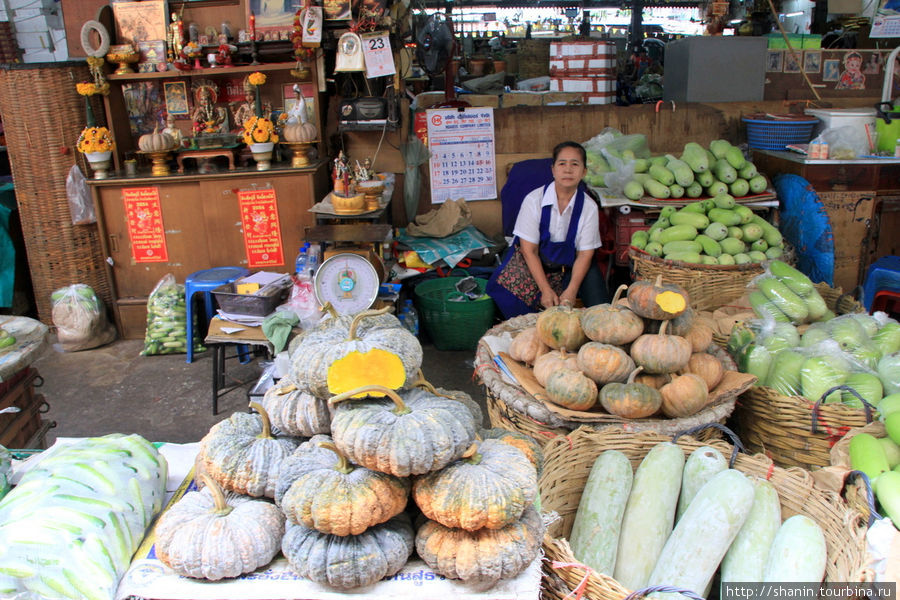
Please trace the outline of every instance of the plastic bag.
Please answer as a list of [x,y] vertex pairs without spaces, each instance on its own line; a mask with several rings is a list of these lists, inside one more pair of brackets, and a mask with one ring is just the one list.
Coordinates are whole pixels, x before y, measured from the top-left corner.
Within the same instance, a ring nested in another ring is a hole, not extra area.
[[57,330],[59,348],[64,351],[75,351],[93,348],[112,342],[116,337],[116,330],[108,320],[103,304],[90,286],[83,284],[75,284],[54,290],[51,295],[52,311],[52,321]]
[[828,158],[842,160],[855,158],[870,154],[868,139],[864,129],[859,127],[843,126],[842,127],[830,128],[823,131],[814,139],[812,143],[821,142],[828,144]]
[[0,500],[11,490],[10,478],[12,469],[12,456],[5,447],[0,446]]
[[[185,290],[184,285],[176,283],[173,274],[167,274],[156,285],[148,298],[147,309],[147,326],[142,356],[181,353],[187,353],[186,312]],[[195,323],[193,328],[194,334],[194,352],[201,352],[206,349],[200,345],[197,333],[199,330]]]
[[287,302],[275,310],[289,310],[295,313],[298,317],[302,328],[307,329],[315,325],[322,318],[323,313],[319,310],[320,306],[314,292],[312,280],[308,277],[304,276],[300,277],[296,276],[292,276],[293,284],[290,296]]
[[636,159],[648,159],[651,154],[644,134],[635,134],[625,135],[613,128],[607,128],[583,144],[587,152],[587,173],[584,180],[588,186],[608,188],[615,195],[624,195],[624,185],[634,177]]
[[78,225],[96,223],[96,217],[92,200],[84,175],[78,165],[73,165],[69,172],[66,181],[66,188],[68,203],[73,224]]

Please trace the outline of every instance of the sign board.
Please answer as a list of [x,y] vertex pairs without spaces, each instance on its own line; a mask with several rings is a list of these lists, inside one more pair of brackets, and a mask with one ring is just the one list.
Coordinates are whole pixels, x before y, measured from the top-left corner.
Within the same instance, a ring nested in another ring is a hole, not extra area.
[[133,261],[137,263],[167,262],[168,258],[166,241],[161,212],[159,192],[158,187],[145,187],[143,188],[123,188],[122,192]]
[[248,268],[257,268],[275,266],[281,266],[285,264],[281,236],[276,194],[274,189],[245,190],[238,191],[238,195],[245,248],[248,261]]
[[442,203],[449,199],[479,200],[496,198],[495,145],[493,109],[489,107],[460,109],[435,109],[426,111],[428,148],[431,154],[430,163],[430,176],[432,203]]

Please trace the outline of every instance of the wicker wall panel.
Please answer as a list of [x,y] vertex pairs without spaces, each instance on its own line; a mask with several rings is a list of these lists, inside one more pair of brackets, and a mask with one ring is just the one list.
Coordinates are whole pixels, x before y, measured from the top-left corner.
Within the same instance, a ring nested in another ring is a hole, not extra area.
[[[91,173],[74,146],[85,121],[84,99],[75,91],[75,82],[90,80],[89,70],[84,62],[7,65],[0,65],[0,112],[3,116],[7,144],[39,319],[46,324],[52,324],[50,296],[53,290],[65,285],[80,283],[89,284],[108,307],[111,301],[111,288],[102,254],[97,225],[72,225],[66,193],[66,176],[77,160],[84,173]],[[104,113],[98,101],[93,110],[100,119]]]

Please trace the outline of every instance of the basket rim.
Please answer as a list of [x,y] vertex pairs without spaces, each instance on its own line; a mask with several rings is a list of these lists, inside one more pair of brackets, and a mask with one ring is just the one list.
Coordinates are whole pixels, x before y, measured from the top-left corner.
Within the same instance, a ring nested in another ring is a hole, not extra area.
[[643,250],[629,245],[629,256],[634,260],[642,260],[662,266],[667,267],[676,267],[701,271],[731,272],[740,273],[751,271],[758,271],[761,275],[765,270],[761,263],[751,263],[731,265],[706,265],[698,263],[689,263],[681,261],[665,259],[653,256]]

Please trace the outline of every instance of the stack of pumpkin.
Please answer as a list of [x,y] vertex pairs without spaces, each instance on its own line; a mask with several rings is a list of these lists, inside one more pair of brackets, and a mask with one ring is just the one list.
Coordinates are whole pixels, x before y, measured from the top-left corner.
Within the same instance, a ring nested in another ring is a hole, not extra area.
[[[537,470],[542,459],[538,445],[524,435],[489,430],[476,435],[481,412],[466,394],[436,389],[421,377],[422,350],[416,338],[384,311],[366,311],[354,317],[331,317],[305,334],[293,353],[291,374],[267,392],[261,404],[251,403],[257,414],[237,413],[214,426],[202,441],[196,465],[206,489],[188,494],[162,516],[157,527],[157,556],[180,575],[214,580],[248,573],[270,562],[280,549],[297,575],[341,590],[372,584],[401,570],[415,550],[434,571],[449,578],[490,584],[517,575],[537,557],[544,529],[533,503],[537,494]],[[407,510],[410,493],[421,512],[416,528]]]
[[[629,286],[620,286],[611,303],[580,309],[563,306],[547,309],[538,316],[535,326],[522,330],[511,342],[509,353],[512,358],[532,365],[535,378],[546,390],[547,397],[555,404],[574,411],[590,411],[598,402],[607,413],[626,419],[647,418],[659,413],[670,418],[689,417],[708,405],[709,393],[722,379],[725,367],[717,357],[706,352],[712,342],[713,330],[710,325],[695,317],[685,289],[673,284],[663,284],[658,277],[655,282],[638,281]],[[619,298],[627,288],[627,298]]]

